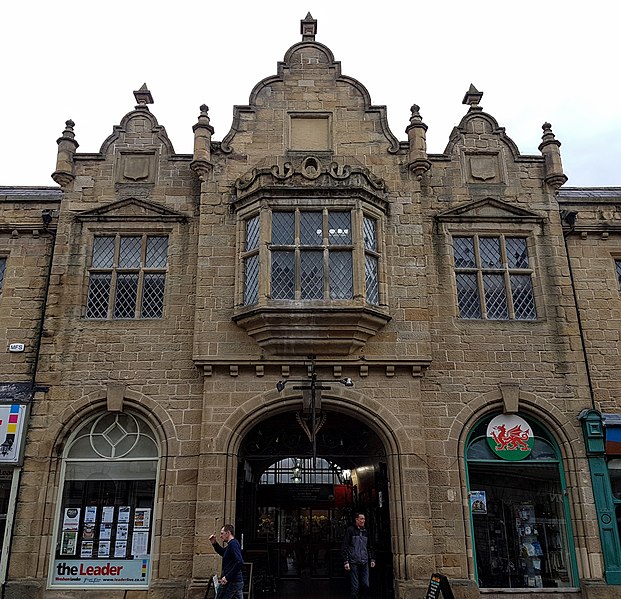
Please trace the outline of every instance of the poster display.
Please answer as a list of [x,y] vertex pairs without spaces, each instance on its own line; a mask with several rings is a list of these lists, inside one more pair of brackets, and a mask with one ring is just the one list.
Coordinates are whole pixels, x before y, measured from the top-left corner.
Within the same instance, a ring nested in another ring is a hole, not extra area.
[[150,565],[149,547],[151,532],[152,508],[142,507],[83,504],[81,507],[67,506],[62,509],[59,534],[60,540],[50,578],[50,585],[67,587],[112,586],[146,587],[148,582],[148,572]]

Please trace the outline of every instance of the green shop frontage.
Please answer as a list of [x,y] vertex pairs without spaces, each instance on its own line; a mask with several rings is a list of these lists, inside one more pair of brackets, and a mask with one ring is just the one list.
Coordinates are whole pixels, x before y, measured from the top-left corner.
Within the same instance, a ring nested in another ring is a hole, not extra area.
[[519,589],[543,589],[576,590],[579,586],[565,478],[560,452],[557,444],[544,426],[529,415],[513,414],[492,414],[476,422],[467,440],[466,451],[466,472],[470,510],[474,564],[477,582],[480,590]]
[[620,536],[621,514],[621,414],[607,414],[594,410],[585,410],[580,414],[586,446],[595,505],[597,511],[599,532],[602,546],[606,583],[616,585],[621,585],[621,547]]

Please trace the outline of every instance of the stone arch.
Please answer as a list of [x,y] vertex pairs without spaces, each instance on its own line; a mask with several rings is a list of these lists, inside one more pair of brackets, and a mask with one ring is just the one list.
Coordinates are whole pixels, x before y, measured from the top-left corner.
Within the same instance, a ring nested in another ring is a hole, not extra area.
[[[334,388],[322,398],[322,405],[326,408],[360,419],[376,434],[385,447],[389,479],[391,483],[390,514],[391,525],[393,565],[395,576],[402,579],[409,578],[406,559],[407,523],[402,456],[403,440],[409,438],[406,430],[397,417],[379,402],[351,389]],[[300,405],[300,393],[288,390],[282,393],[273,390],[248,400],[234,411],[223,424],[213,444],[213,448],[215,452],[226,457],[226,466],[227,476],[224,501],[225,517],[231,520],[235,519],[237,483],[237,477],[230,474],[236,472],[239,449],[246,434],[259,422],[275,415],[288,411]]]
[[[48,426],[46,435],[48,442],[52,445],[53,455],[60,455],[66,441],[79,422],[101,410],[106,410],[107,406],[106,402],[107,394],[105,390],[97,390],[72,403],[56,417],[54,422]],[[157,436],[162,451],[161,458],[178,453],[179,444],[175,425],[167,411],[157,402],[140,392],[126,389],[123,394],[126,405],[137,412],[150,425]]]
[[[288,390],[283,393],[273,390],[248,400],[232,413],[222,425],[214,444],[215,451],[236,455],[245,434],[260,421],[276,414],[288,411],[299,404],[301,393]],[[354,390],[335,388],[322,398],[322,403],[335,411],[361,418],[377,434],[384,444],[387,455],[396,455],[400,453],[400,444],[398,440],[405,435],[401,422],[386,408],[380,403]]]

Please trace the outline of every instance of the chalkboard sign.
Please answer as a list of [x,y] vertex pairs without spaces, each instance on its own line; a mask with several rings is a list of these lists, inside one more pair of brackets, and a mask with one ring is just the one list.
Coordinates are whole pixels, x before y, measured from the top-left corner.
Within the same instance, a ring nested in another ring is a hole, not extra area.
[[439,573],[435,573],[431,575],[427,591],[424,599],[438,599],[441,592],[444,599],[455,599],[447,577]]

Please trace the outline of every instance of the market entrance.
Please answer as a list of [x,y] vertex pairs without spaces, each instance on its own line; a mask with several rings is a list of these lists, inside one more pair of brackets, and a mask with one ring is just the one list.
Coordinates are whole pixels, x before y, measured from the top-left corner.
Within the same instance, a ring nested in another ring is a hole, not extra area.
[[390,522],[386,452],[378,435],[362,422],[345,414],[323,410],[322,423],[316,435],[316,457],[312,456],[312,444],[295,411],[279,414],[256,425],[246,436],[241,446],[238,474],[237,521],[238,538],[243,538],[245,561],[253,563],[253,585],[255,593],[269,594],[278,599],[293,597],[318,597],[336,599],[348,597],[348,584],[341,554],[341,544],[346,528],[353,523],[355,510],[364,511],[367,517],[367,527],[375,548],[377,566],[371,574],[371,583],[376,597],[393,597],[392,557],[390,547]]

